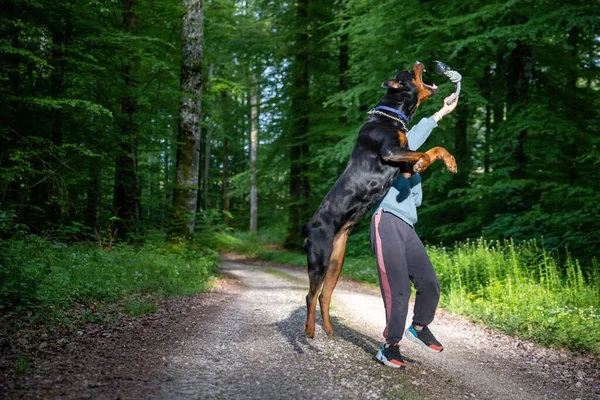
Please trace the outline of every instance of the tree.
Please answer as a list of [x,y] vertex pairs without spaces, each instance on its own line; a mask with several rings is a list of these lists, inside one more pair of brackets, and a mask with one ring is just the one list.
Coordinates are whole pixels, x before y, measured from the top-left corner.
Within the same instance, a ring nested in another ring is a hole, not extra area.
[[176,160],[176,180],[173,195],[173,214],[171,218],[170,236],[190,236],[194,233],[199,181],[199,153],[201,109],[201,100],[203,79],[202,74],[203,48],[203,0],[184,0],[183,4],[187,13],[183,16],[182,36],[181,83],[182,98],[180,104],[180,116],[177,153]]
[[254,77],[250,92],[250,105],[251,109],[250,114],[251,121],[250,136],[250,221],[249,228],[251,232],[257,232],[258,220],[258,204],[256,166],[257,156],[259,141],[259,105],[260,101],[259,96],[260,91],[259,80],[260,72],[254,72]]
[[288,221],[288,229],[285,241],[285,247],[292,249],[299,249],[303,240],[301,232],[302,223],[308,222],[302,220],[306,213],[304,208],[310,192],[310,185],[308,177],[308,167],[309,147],[307,134],[309,129],[309,113],[308,109],[309,95],[308,27],[309,21],[308,14],[309,0],[296,0],[296,23],[295,54],[292,68],[291,107],[290,119],[291,119],[289,134],[290,140],[290,161],[289,192]]

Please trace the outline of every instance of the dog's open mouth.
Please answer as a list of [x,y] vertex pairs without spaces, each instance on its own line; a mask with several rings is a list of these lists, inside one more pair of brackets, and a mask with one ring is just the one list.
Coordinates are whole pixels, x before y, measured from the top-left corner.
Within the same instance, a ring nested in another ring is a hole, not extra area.
[[429,90],[431,95],[435,94],[436,93],[438,88],[435,84],[431,84],[424,81],[423,78],[423,72],[426,72],[425,65],[417,61],[413,67],[419,79],[422,83],[425,88]]
[[435,84],[429,84],[424,81],[423,80],[423,85],[427,88],[431,90],[434,95],[437,92],[438,88]]
[[421,81],[426,88],[428,89],[434,94],[436,93],[438,89],[437,85],[428,83],[425,81],[424,81],[422,76],[423,72],[426,72],[426,70],[424,67],[421,72]]

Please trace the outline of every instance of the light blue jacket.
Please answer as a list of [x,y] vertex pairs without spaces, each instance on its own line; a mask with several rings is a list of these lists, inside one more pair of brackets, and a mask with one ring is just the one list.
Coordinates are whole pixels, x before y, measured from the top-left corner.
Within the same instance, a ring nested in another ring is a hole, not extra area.
[[[416,208],[420,206],[422,201],[422,197],[421,178],[419,174],[414,174],[410,179],[404,178],[401,174],[397,177],[384,197],[375,208],[374,214],[380,209],[386,212],[390,212],[403,220],[411,226],[414,226],[418,220]],[[433,117],[424,118],[411,128],[407,134],[408,146],[409,150],[417,150],[427,139],[433,130],[438,126]]]

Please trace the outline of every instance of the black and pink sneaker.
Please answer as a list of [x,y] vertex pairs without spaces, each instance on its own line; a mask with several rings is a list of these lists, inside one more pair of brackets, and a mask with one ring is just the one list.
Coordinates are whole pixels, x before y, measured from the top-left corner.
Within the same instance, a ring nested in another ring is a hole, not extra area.
[[424,326],[421,330],[417,330],[414,326],[414,322],[405,332],[405,336],[407,339],[420,345],[427,350],[433,352],[440,352],[444,350],[442,344],[436,339],[427,326]]
[[383,344],[379,350],[376,356],[377,360],[381,362],[385,365],[394,368],[405,368],[406,364],[403,359],[400,353],[398,344],[395,345]]

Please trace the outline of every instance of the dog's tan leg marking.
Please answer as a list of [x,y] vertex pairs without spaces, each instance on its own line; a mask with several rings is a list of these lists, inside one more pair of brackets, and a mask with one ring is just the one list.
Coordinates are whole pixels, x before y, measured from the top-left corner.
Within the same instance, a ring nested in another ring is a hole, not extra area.
[[316,310],[318,289],[313,296],[307,312],[307,321],[305,325],[305,333],[308,338],[313,338],[315,330],[315,318]]
[[434,147],[425,153],[430,157],[431,163],[439,159],[443,160],[447,169],[455,174],[457,171],[457,165],[455,159],[445,148],[441,147]]
[[324,283],[322,292],[319,298],[321,313],[323,320],[323,330],[329,335],[334,335],[334,331],[331,324],[330,315],[330,305],[332,293],[336,285],[343,266],[347,240],[350,232],[350,224],[345,224],[334,239],[332,255],[331,256],[328,270],[324,279]]
[[396,154],[390,153],[381,157],[386,161],[393,162],[403,162],[416,163],[425,156],[425,153],[415,152],[411,152],[404,149],[400,149],[401,154]]
[[407,147],[408,140],[405,132],[401,130],[398,130],[397,133],[399,140],[400,146],[403,147]]

